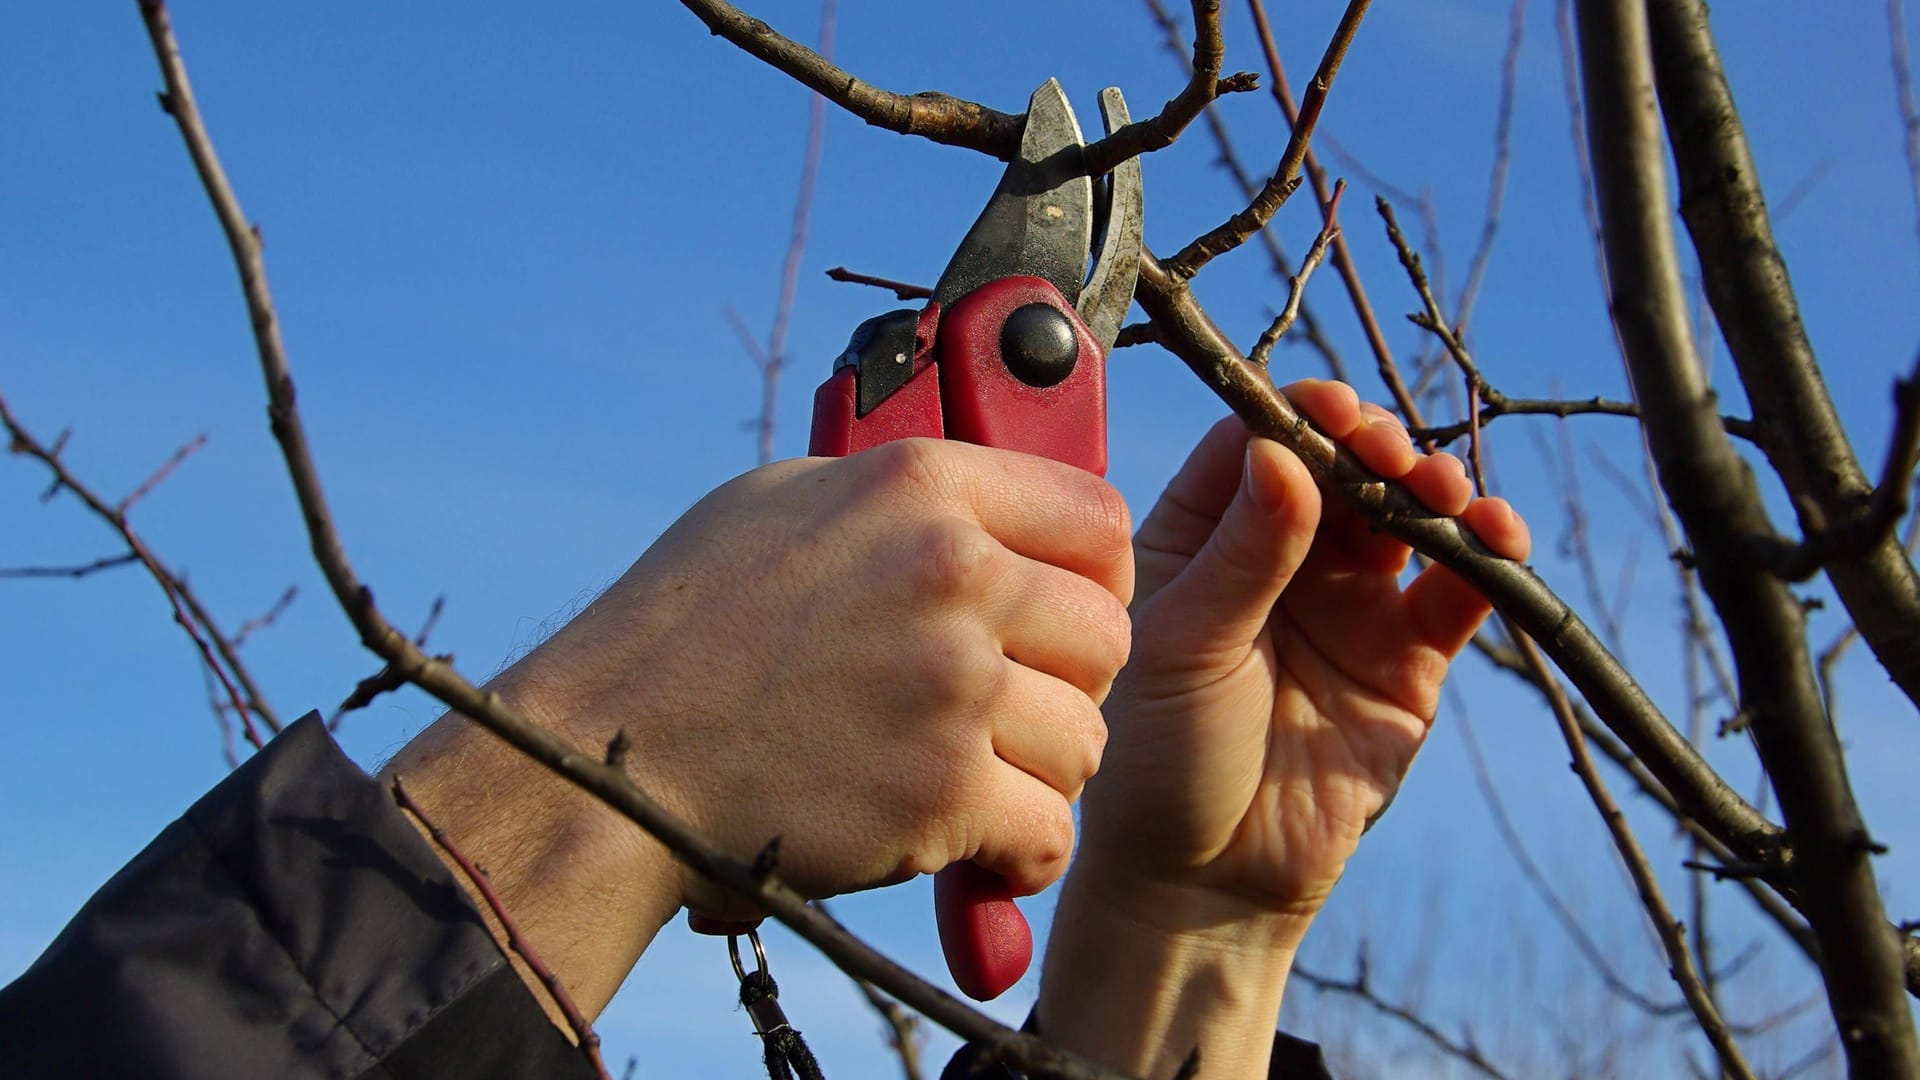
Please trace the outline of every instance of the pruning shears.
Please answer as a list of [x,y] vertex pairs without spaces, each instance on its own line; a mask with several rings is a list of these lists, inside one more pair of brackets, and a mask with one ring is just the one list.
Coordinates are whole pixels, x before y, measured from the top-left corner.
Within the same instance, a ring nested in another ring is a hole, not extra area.
[[[1141,192],[1139,162],[1129,159],[1103,178],[1084,175],[1082,132],[1060,83],[1051,78],[1031,96],[1021,145],[984,209],[951,258],[924,308],[891,311],[862,322],[815,397],[809,454],[841,457],[903,437],[949,438],[1041,455],[1104,475],[1107,464],[1105,362],[1134,294],[1141,237]],[[936,919],[947,963],[959,988],[978,1001],[996,998],[1022,976],[1031,962],[1032,934],[1004,879],[968,862],[951,866],[935,875]],[[1100,94],[1102,121],[1110,134],[1130,120],[1121,91],[1110,87]],[[695,929],[727,933],[727,925],[701,919]]]

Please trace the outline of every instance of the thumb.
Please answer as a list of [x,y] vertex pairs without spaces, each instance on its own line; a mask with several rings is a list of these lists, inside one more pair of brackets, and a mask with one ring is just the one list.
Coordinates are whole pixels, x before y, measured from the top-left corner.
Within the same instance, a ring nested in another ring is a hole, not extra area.
[[1264,628],[1274,604],[1307,555],[1320,519],[1320,494],[1305,466],[1291,451],[1271,440],[1256,437],[1247,442],[1240,485],[1225,513],[1192,561],[1155,597],[1149,610],[1143,612],[1136,638],[1157,638],[1170,631],[1180,654],[1190,662],[1227,657],[1237,662]]

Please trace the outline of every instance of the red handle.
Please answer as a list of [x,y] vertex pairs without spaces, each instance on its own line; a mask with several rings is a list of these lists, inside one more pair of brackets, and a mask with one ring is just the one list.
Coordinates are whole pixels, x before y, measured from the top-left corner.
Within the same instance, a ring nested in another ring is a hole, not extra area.
[[[946,437],[1047,456],[1103,475],[1106,467],[1104,355],[1073,309],[1050,283],[1034,277],[1009,277],[990,282],[959,299],[945,314],[932,304],[921,314],[910,377],[865,416],[858,415],[857,369],[840,368],[817,390],[809,453],[818,456],[843,456],[903,437]],[[957,863],[938,872],[935,881],[936,922],[947,962],[958,988],[978,1001],[992,1000],[1017,982],[1031,964],[1032,933],[1005,880],[973,863]],[[1078,353],[1068,374],[1047,386],[1032,386],[1013,376],[1002,353],[1004,329],[1012,313],[1038,303],[1061,313],[1072,330]]]

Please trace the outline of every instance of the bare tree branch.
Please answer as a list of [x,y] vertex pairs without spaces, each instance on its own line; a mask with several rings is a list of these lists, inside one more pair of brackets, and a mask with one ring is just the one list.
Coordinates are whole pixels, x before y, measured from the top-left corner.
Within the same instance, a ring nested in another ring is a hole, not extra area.
[[683,4],[716,35],[786,73],[871,125],[1009,159],[1017,152],[1024,116],[1003,113],[969,101],[933,91],[902,96],[870,85],[831,64],[815,52],[779,34],[761,20],[746,15],[722,0],[682,0]]
[[825,272],[829,278],[836,281],[878,287],[893,291],[897,299],[904,301],[932,298],[932,291],[930,287],[914,284],[905,283],[855,272],[842,267],[832,267]]
[[1324,208],[1324,224],[1302,261],[1298,272],[1291,278],[1289,297],[1285,306],[1259,338],[1249,353],[1249,361],[1262,367],[1268,366],[1272,349],[1294,324],[1300,313],[1308,280],[1326,256],[1330,244],[1341,232],[1337,219],[1338,206],[1345,189],[1343,181],[1336,184],[1332,197]]
[[[1595,397],[1583,399],[1514,399],[1498,391],[1492,401],[1483,400],[1477,415],[1479,425],[1483,427],[1499,417],[1509,415],[1536,415],[1563,418],[1579,415],[1601,415],[1640,418],[1639,406],[1631,402]],[[1443,446],[1468,434],[1474,423],[1471,419],[1445,425],[1412,428],[1409,433],[1416,442],[1430,442]],[[1719,420],[1729,434],[1751,441],[1755,437],[1752,421],[1724,416]]]
[[[1730,637],[1740,682],[1741,699],[1785,817],[1793,851],[1791,869],[1801,903],[1820,945],[1827,990],[1852,1068],[1861,1076],[1920,1076],[1920,1046],[1915,1043],[1897,940],[1885,931],[1886,920],[1870,860],[1870,839],[1850,792],[1840,747],[1825,719],[1804,638],[1804,612],[1786,585],[1747,556],[1754,538],[1772,534],[1752,475],[1733,449],[1713,412],[1713,397],[1698,368],[1670,226],[1665,179],[1649,27],[1674,13],[1649,14],[1636,7],[1582,0],[1578,6],[1583,83],[1615,320],[1662,484],[1693,545],[1703,585]],[[1677,126],[1673,142],[1684,157],[1686,139],[1702,137],[1689,126]],[[1703,244],[1703,263],[1713,263],[1712,244]]]
[[[1232,176],[1244,199],[1250,202],[1258,193],[1260,185],[1241,159],[1218,109],[1210,107],[1202,113],[1220,155],[1219,164]],[[1340,353],[1320,324],[1311,305],[1303,302],[1300,308],[1299,323],[1305,341],[1321,354],[1333,380],[1351,382]],[[1191,68],[1189,53],[1180,41],[1179,27],[1161,0],[1147,0],[1150,15],[1163,32],[1165,50],[1185,68]],[[1283,251],[1273,228],[1269,225],[1261,229],[1259,235],[1275,277],[1290,282],[1295,272]],[[1310,154],[1306,161],[1310,175],[1316,168]],[[1325,185],[1316,181],[1316,193]]]
[[[1333,262],[1345,285],[1361,328],[1375,359],[1377,372],[1410,427],[1423,426],[1413,399],[1401,379],[1390,347],[1386,341],[1344,237],[1336,237],[1333,243]],[[1262,0],[1249,0],[1249,7],[1271,78],[1271,92],[1291,128],[1298,131],[1302,114],[1292,95]],[[1303,151],[1302,162],[1319,203],[1324,206],[1331,194],[1324,170],[1320,167],[1310,143]]]
[[1486,1058],[1469,1034],[1464,1040],[1454,1040],[1410,1007],[1389,1002],[1371,988],[1364,946],[1356,958],[1356,974],[1348,979],[1338,979],[1302,966],[1296,960],[1290,975],[1319,991],[1351,996],[1412,1029],[1445,1054],[1464,1063],[1493,1080],[1508,1080],[1508,1075]]
[[[1861,514],[1871,495],[1868,483],[1839,422],[1800,317],[1784,260],[1774,242],[1758,177],[1701,0],[1650,0],[1647,7],[1656,84],[1678,174],[1681,212],[1698,253],[1712,306],[1752,406],[1767,458],[1791,496],[1803,535],[1816,536]],[[1890,533],[1870,549],[1841,555],[1825,567],[1836,590],[1873,652],[1908,698],[1920,705],[1920,578]]]
[[88,563],[74,566],[46,566],[11,568],[0,568],[0,579],[11,578],[43,578],[50,577],[81,578],[102,571],[139,562],[139,556],[131,551],[119,555],[103,557]]
[[1511,156],[1511,134],[1519,61],[1524,40],[1527,0],[1513,0],[1510,10],[1508,39],[1502,65],[1493,144],[1494,149],[1482,230],[1471,258],[1453,322],[1456,332],[1464,338],[1469,321],[1489,264],[1502,211]]
[[1902,143],[1916,206],[1916,231],[1920,233],[1920,109],[1916,108],[1905,23],[1904,0],[1888,0],[1887,10],[1892,68],[1895,82],[1896,100],[1902,131]]
[[1121,162],[1171,145],[1181,133],[1214,99],[1224,94],[1258,89],[1257,77],[1244,71],[1223,80],[1219,77],[1224,55],[1220,15],[1220,0],[1191,0],[1195,31],[1188,84],[1152,118],[1128,124],[1085,149],[1085,170],[1093,176],[1105,175]]
[[1310,85],[1277,169],[1248,207],[1187,245],[1168,262],[1167,271],[1177,281],[1190,280],[1209,260],[1235,248],[1259,231],[1301,183],[1301,170],[1312,133],[1334,79],[1371,0],[1350,0]]
[[[159,561],[130,524],[124,510],[153,489],[201,440],[191,442],[117,505],[111,505],[72,475],[58,455],[66,439],[65,433],[50,447],[40,443],[14,418],[4,399],[0,399],[0,422],[9,434],[9,451],[39,460],[54,476],[48,493],[69,490],[96,516],[112,528],[127,547],[131,560],[139,562],[165,594],[176,622],[189,637],[207,671],[216,677],[247,741],[258,750],[265,744],[253,722],[256,717],[275,735],[282,725],[233,651],[232,646],[183,579]],[[231,744],[225,746],[225,755],[230,764],[236,761]],[[226,725],[224,708],[214,709],[223,729]],[[85,574],[67,573],[72,578]]]

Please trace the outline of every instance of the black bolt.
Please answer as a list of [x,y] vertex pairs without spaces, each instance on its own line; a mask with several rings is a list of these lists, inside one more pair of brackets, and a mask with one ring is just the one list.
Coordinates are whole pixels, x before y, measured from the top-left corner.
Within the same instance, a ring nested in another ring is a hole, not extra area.
[[1052,386],[1066,379],[1073,371],[1077,360],[1078,344],[1072,323],[1063,313],[1045,303],[1033,303],[1012,311],[1003,326],[1000,337],[1002,356],[1012,374],[1026,384],[1042,388]]

